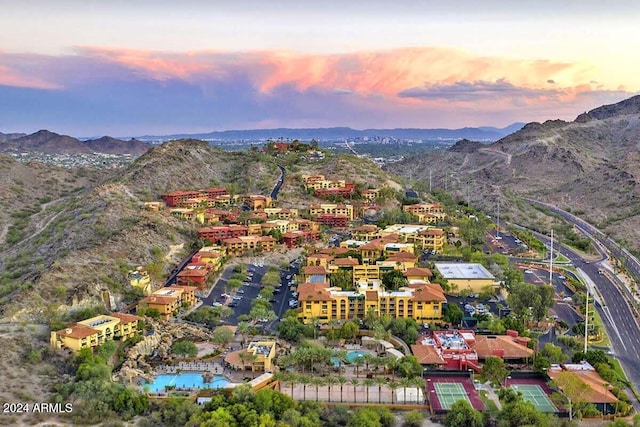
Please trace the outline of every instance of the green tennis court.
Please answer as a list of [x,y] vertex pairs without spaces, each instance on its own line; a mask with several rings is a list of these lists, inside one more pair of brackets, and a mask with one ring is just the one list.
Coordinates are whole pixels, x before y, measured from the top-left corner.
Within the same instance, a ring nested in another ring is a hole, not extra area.
[[461,383],[435,383],[434,386],[438,399],[443,409],[450,410],[452,406],[456,401],[461,400],[465,400],[471,403],[465,390]]
[[524,399],[532,403],[539,411],[547,413],[553,413],[558,412],[558,410],[541,387],[535,384],[515,384],[510,387],[522,394]]

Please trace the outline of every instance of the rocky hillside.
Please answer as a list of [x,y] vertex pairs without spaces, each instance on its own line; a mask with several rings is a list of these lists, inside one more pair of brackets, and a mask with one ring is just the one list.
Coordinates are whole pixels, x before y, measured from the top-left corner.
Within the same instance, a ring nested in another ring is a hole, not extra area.
[[0,131],[0,143],[3,142],[13,139],[14,139],[21,137],[26,135],[23,133],[7,133],[9,134],[1,133]]
[[518,222],[544,221],[535,211],[528,209],[516,200],[525,197],[543,200],[582,213],[584,218],[637,248],[640,235],[640,228],[636,227],[640,193],[638,167],[640,156],[640,95],[617,104],[600,107],[581,115],[573,122],[551,120],[544,123],[529,123],[522,129],[490,145],[471,149],[469,143],[456,146],[444,153],[427,153],[393,165],[388,169],[393,173],[424,182],[428,181],[431,169],[433,188],[447,187],[463,199],[469,198],[472,204],[479,205],[491,212],[495,212],[498,198],[503,202],[501,209]]
[[[31,315],[49,312],[61,304],[64,309],[101,303],[101,291],[109,289],[118,303],[131,290],[125,282],[127,270],[140,265],[155,265],[159,282],[164,275],[164,268],[170,270],[172,260],[164,257],[176,252],[176,248],[187,248],[194,240],[195,224],[178,220],[165,213],[151,213],[140,210],[145,200],[157,200],[162,193],[172,190],[205,188],[212,185],[230,185],[238,190],[258,192],[271,189],[280,174],[276,165],[255,154],[231,153],[212,148],[206,142],[176,141],[155,148],[125,169],[112,173],[91,171],[59,170],[60,176],[50,183],[52,168],[38,164],[25,165],[3,158],[15,177],[22,173],[23,179],[9,181],[9,188],[16,188],[7,197],[6,204],[18,203],[19,195],[33,195],[42,199],[24,198],[32,203],[19,215],[9,213],[0,224],[7,230],[0,255],[0,310],[3,315]],[[20,233],[13,232],[18,225]],[[24,187],[16,187],[20,181]]]
[[95,140],[81,141],[73,137],[65,135],[61,135],[45,130],[41,130],[33,134],[0,139],[0,151],[8,153],[33,152],[37,152],[51,154],[90,154],[96,152],[108,154],[125,154],[140,155],[146,152],[150,148],[149,144],[133,139],[129,141],[124,141],[109,137],[103,137]]

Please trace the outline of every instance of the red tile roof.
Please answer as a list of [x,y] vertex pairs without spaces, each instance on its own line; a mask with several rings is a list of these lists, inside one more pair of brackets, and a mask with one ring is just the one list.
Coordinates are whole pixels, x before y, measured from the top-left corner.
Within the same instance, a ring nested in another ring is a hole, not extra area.
[[522,337],[514,337],[506,335],[476,335],[475,337],[476,343],[472,346],[481,360],[498,354],[504,352],[502,358],[506,360],[509,359],[520,359],[532,356],[535,351],[516,341],[522,341]]
[[410,284],[408,288],[415,289],[413,298],[415,301],[430,302],[434,301],[447,302],[446,298],[440,285],[436,284]]
[[373,301],[377,301],[378,299],[378,292],[374,291],[366,291],[366,300]]
[[357,259],[353,258],[337,258],[333,260],[333,264],[337,266],[350,266],[359,265],[359,261]]
[[97,330],[87,326],[79,324],[74,325],[69,327],[55,332],[60,336],[66,336],[72,338],[79,339],[86,338],[99,332]]
[[445,364],[443,359],[438,352],[434,346],[428,345],[411,345],[411,349],[413,354],[418,360],[420,364],[424,365]]
[[328,301],[333,300],[328,290],[326,284],[322,284],[302,283],[304,284],[299,284],[297,288],[299,296],[298,295],[298,300],[303,302],[306,301]]
[[303,268],[303,273],[306,275],[326,275],[327,273],[326,269],[324,267],[320,266],[306,266],[304,267]]
[[415,261],[417,258],[415,255],[408,252],[402,252],[402,251],[394,254],[388,257],[386,260],[391,261],[406,261],[411,260]]
[[123,323],[128,323],[140,320],[142,320],[142,317],[137,316],[125,313],[115,312],[117,313],[113,313],[109,314],[109,316],[117,318]]

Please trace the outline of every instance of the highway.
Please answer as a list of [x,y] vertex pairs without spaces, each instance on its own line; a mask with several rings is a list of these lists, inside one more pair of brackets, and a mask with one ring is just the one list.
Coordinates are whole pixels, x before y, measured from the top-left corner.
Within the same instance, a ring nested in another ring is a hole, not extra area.
[[[608,274],[602,260],[591,262],[583,258],[567,247],[557,243],[553,243],[561,253],[571,260],[591,288],[597,289],[595,297],[595,306],[601,316],[611,342],[613,351],[616,357],[622,365],[629,380],[640,390],[640,329],[627,298],[628,291],[613,274]],[[635,258],[612,243],[611,239],[589,224],[569,213],[549,204],[530,200],[535,203],[545,206],[577,227],[588,237],[595,241],[595,245],[599,252],[603,252],[600,245],[604,246],[614,257],[623,256],[626,264],[630,264],[630,270],[640,272],[640,266]],[[545,243],[549,245],[549,237],[538,235]]]

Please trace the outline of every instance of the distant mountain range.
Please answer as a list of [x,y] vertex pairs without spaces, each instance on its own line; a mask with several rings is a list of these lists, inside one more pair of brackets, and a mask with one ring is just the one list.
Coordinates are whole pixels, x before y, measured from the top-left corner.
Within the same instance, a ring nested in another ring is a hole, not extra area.
[[195,134],[180,134],[153,136],[149,135],[137,137],[138,139],[146,141],[163,141],[188,138],[206,140],[232,140],[236,141],[243,140],[291,139],[329,141],[348,139],[352,140],[357,139],[393,138],[408,140],[435,140],[439,139],[456,140],[465,138],[480,141],[495,141],[522,128],[525,123],[514,123],[504,128],[486,127],[468,127],[457,129],[429,129],[407,128],[383,129],[369,129],[359,130],[346,127],[318,128],[287,128],[219,131]]
[[83,141],[67,135],[61,135],[45,130],[41,130],[31,135],[19,134],[0,134],[0,152],[10,153],[31,152],[39,152],[49,154],[90,154],[95,152],[109,154],[125,154],[140,155],[146,152],[150,148],[150,144],[134,139],[126,141],[106,136],[101,138]]

